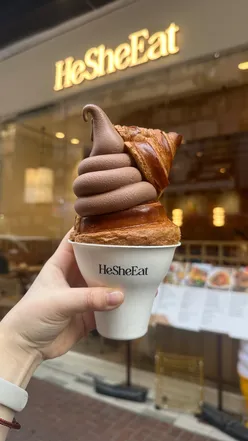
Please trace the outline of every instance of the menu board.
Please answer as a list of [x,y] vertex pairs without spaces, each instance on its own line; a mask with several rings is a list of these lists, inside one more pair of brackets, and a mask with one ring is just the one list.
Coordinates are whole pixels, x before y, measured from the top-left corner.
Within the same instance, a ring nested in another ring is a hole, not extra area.
[[248,267],[242,267],[237,269],[228,267],[217,267],[209,264],[173,262],[168,274],[159,288],[158,295],[154,303],[152,314],[156,323],[156,316],[164,316],[168,324],[177,328],[198,331],[203,330],[207,331],[227,334],[233,338],[244,339],[248,339]]

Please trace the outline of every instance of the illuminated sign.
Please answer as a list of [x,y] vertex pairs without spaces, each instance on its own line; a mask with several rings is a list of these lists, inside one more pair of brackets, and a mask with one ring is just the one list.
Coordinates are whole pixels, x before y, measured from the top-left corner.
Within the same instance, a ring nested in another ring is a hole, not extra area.
[[54,90],[58,91],[78,85],[86,81],[91,81],[97,78],[106,76],[115,72],[120,71],[156,60],[179,52],[179,48],[177,45],[177,34],[180,28],[172,22],[169,27],[164,31],[157,32],[151,35],[147,29],[138,31],[129,35],[129,42],[123,43],[114,49],[106,48],[102,43],[100,46],[91,48],[85,53],[84,59],[75,59],[71,56],[63,60],[60,60],[55,63],[55,79]]

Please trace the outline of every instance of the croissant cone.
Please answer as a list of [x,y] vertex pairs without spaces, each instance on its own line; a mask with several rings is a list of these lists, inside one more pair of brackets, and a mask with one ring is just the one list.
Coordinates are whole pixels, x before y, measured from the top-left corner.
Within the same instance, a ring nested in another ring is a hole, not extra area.
[[86,243],[114,245],[155,246],[177,244],[180,240],[180,229],[167,218],[164,208],[158,200],[160,195],[169,184],[168,178],[174,156],[183,138],[175,133],[167,134],[160,130],[141,128],[134,126],[128,127],[114,126],[102,109],[93,104],[85,106],[83,113],[84,118],[87,122],[89,113],[92,119],[93,137],[93,147],[90,157],[83,160],[79,166],[79,174],[74,183],[74,191],[77,198],[75,205],[77,216],[71,237],[73,241]]
[[168,185],[170,183],[168,178],[172,163],[174,157],[178,146],[181,144],[182,136],[172,132],[167,134],[161,130],[141,128],[133,126],[129,127],[116,125],[115,128],[124,141],[125,146],[128,152],[133,158],[138,168],[146,180],[152,184],[157,191],[159,196]]
[[164,208],[160,202],[152,202],[146,204],[137,206],[127,210],[120,212],[82,218],[77,215],[74,226],[74,230],[71,234],[71,240],[78,242],[109,245],[156,246],[178,244],[180,241],[180,229],[167,218]]

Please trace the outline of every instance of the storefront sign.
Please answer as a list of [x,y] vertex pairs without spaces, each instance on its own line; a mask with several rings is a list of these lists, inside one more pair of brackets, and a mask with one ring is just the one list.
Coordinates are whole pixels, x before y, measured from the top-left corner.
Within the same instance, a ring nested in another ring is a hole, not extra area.
[[157,32],[151,35],[147,29],[143,29],[129,35],[129,42],[123,43],[114,49],[106,48],[103,44],[97,47],[90,48],[85,54],[84,59],[75,59],[71,56],[59,61],[55,62],[55,78],[54,91],[58,91],[78,85],[86,81],[91,81],[97,78],[106,76],[115,72],[120,71],[159,59],[179,52],[179,48],[177,45],[177,34],[180,28],[173,23],[164,31]]

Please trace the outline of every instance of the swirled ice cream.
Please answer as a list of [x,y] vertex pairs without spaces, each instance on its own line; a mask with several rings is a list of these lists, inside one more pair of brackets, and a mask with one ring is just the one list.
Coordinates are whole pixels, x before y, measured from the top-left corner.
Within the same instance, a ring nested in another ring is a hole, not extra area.
[[113,126],[106,114],[97,105],[86,105],[83,111],[83,116],[87,123],[89,114],[92,119],[92,135],[93,145],[90,157],[81,161],[73,188],[76,196],[75,210],[77,213],[74,230],[71,236],[72,240],[79,242],[121,245],[166,245],[179,243],[180,238],[180,230],[167,218],[163,206],[157,201],[169,183],[168,176],[176,150],[181,142],[181,136],[174,133],[165,133],[160,130],[146,129],[134,126],[130,127]]

